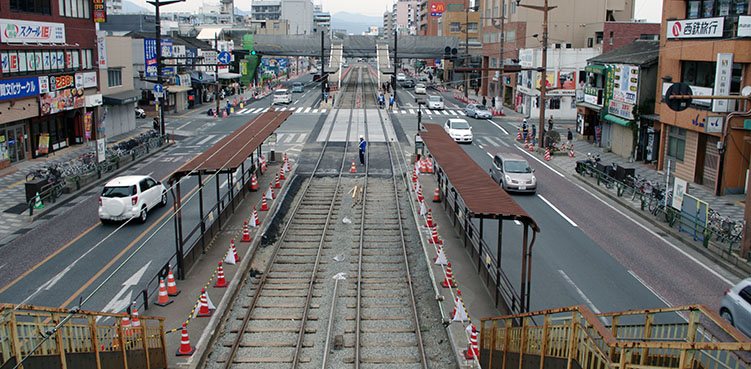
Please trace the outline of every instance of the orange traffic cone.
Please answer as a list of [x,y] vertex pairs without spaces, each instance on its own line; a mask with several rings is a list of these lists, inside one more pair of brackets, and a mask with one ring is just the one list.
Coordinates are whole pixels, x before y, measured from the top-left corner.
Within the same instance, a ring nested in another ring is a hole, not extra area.
[[441,284],[444,288],[455,287],[454,281],[453,280],[453,276],[450,262],[448,262],[446,268],[445,276],[444,280]]
[[251,178],[251,190],[253,191],[257,191],[258,189],[258,183],[257,178],[255,174],[253,174]]
[[236,264],[235,255],[236,249],[235,251],[233,239],[229,248],[226,254],[225,255],[224,263],[234,265]]
[[209,307],[206,294],[205,288],[202,288],[201,295],[199,303],[199,309],[196,315],[198,317],[208,317],[212,316],[213,312]]
[[438,238],[437,227],[433,227],[431,233],[431,238],[430,243],[441,245],[443,244],[442,240],[441,240]]
[[423,201],[424,198],[421,190],[421,186],[418,186],[417,195],[417,200],[418,202]]
[[223,288],[227,287],[227,283],[225,279],[225,276],[223,271],[222,262],[218,262],[217,280],[214,286],[214,287],[219,288]]
[[[122,325],[123,335],[124,337],[128,337],[132,336],[131,327],[131,322],[130,317],[127,315],[128,313],[127,309],[126,311],[125,309],[124,314],[126,314],[122,319]],[[114,341],[116,347],[118,339],[116,337]]]
[[427,217],[426,226],[430,228],[436,227],[437,225],[438,224],[434,223],[432,215],[432,210],[430,209],[428,209]]
[[530,151],[534,151],[534,141],[531,141],[528,147],[529,152]]
[[522,146],[526,149],[528,149],[530,147],[528,139],[525,138],[524,141],[524,145]]
[[160,278],[160,280],[158,292],[158,299],[156,303],[155,304],[163,307],[168,305],[174,301],[170,300],[168,296],[167,289],[163,278]]
[[427,160],[427,171],[430,175],[430,173],[434,173],[433,166],[433,161],[431,160]]
[[470,335],[470,338],[467,350],[464,350],[464,356],[466,360],[470,360],[479,359],[479,346],[477,340],[477,331],[474,325],[469,325],[466,329]]
[[237,252],[234,244],[234,240],[231,240],[231,246],[232,252],[234,255],[235,262],[240,262],[240,258]]
[[546,148],[544,156],[544,158],[546,161],[550,161],[551,159],[550,152],[549,148]]
[[135,328],[139,328],[141,324],[140,325],[140,320],[139,315],[134,302],[131,308],[131,317],[132,315],[131,322],[131,327]]
[[413,171],[412,180],[413,183],[417,182],[418,176],[417,177],[417,172],[415,171]]
[[244,222],[243,231],[243,235],[241,241],[242,242],[250,242],[251,240],[248,227],[248,221]]
[[518,134],[517,132],[516,140],[521,141],[522,139],[521,129],[518,129]]
[[440,202],[441,200],[440,196],[440,192],[439,187],[436,187],[433,198],[433,202]]
[[355,173],[357,172],[356,168],[355,163],[356,162],[352,161],[350,172],[351,173]]
[[175,281],[174,276],[171,270],[168,271],[167,282],[167,291],[169,296],[174,296],[172,297],[179,295],[180,291],[177,288]]
[[256,206],[254,206],[253,209],[253,214],[251,220],[251,226],[256,227],[260,225],[260,220],[258,216]]
[[191,356],[195,351],[195,347],[191,346],[185,322],[184,324],[183,322],[182,327],[181,341],[180,346],[176,353],[176,356]]
[[274,188],[279,189],[281,188],[279,174],[278,172],[276,175],[275,173],[275,181]]
[[574,158],[575,156],[574,150],[572,146],[569,153],[569,157]]
[[269,189],[270,198],[271,200],[275,199],[275,194],[273,190],[273,183],[270,182]]
[[262,198],[261,211],[268,211],[269,209],[266,201],[266,197],[265,196]]
[[286,179],[285,175],[285,171],[284,166],[283,164],[281,170],[280,168],[280,173],[279,178],[280,180],[284,180]]

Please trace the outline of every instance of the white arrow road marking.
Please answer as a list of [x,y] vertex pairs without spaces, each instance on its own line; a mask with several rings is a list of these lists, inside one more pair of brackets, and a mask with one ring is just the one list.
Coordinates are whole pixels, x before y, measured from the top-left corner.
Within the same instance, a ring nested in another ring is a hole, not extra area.
[[[123,283],[122,288],[105,306],[102,311],[106,312],[119,313],[126,309],[131,304],[133,291],[130,291],[130,288],[137,285],[152,262],[150,261],[140,269]],[[100,316],[97,321],[101,318]]]

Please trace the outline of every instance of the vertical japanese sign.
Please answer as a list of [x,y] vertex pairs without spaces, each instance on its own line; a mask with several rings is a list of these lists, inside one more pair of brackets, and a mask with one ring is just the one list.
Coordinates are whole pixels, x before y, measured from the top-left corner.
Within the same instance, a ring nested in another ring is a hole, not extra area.
[[92,0],[93,2],[93,14],[94,22],[97,23],[101,23],[106,22],[106,9],[105,5],[104,0]]
[[47,133],[43,133],[39,136],[38,149],[38,153],[42,154],[46,154],[50,151],[48,151],[49,145],[49,134]]
[[[172,51],[173,47],[172,43],[172,39],[161,39],[161,56],[164,58],[169,58],[173,56]],[[170,67],[162,66],[162,76],[171,76],[175,75],[175,67]],[[174,61],[167,59],[166,63],[170,64],[174,64]]]
[[[730,91],[732,73],[733,59],[733,53],[718,53],[717,55],[716,70],[713,95],[729,95]],[[714,99],[712,103],[712,112],[730,112],[732,105],[729,100]]]
[[106,40],[105,31],[97,31],[97,51],[98,65],[100,69],[107,68],[107,59]]
[[145,69],[145,77],[153,77],[157,76],[157,56],[156,39],[144,39],[144,47]]
[[87,139],[91,139],[92,126],[93,116],[93,112],[86,112],[84,116],[84,138]]

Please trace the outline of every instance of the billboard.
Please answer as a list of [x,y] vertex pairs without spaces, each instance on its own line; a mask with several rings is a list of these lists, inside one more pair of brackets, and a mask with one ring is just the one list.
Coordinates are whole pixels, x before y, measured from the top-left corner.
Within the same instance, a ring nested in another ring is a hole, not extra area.
[[613,99],[622,102],[633,105],[637,103],[638,79],[639,68],[635,66],[625,65],[616,65],[614,69],[613,94]]

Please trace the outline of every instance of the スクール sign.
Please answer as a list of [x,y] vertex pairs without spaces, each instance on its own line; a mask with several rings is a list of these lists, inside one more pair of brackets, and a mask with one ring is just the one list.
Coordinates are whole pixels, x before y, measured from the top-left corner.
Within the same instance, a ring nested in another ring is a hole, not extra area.
[[43,22],[24,21],[12,19],[0,19],[0,40],[4,43],[20,43],[24,42],[43,43],[57,43],[64,44],[66,40],[65,37],[65,25],[61,23]]
[[0,81],[0,101],[5,100],[23,97],[34,96],[39,95],[39,84],[38,86],[39,79],[36,77],[30,77],[28,78],[24,78],[4,80]]

